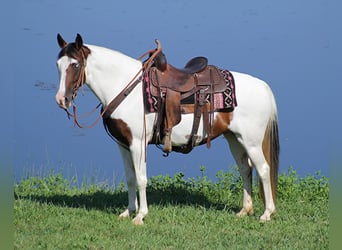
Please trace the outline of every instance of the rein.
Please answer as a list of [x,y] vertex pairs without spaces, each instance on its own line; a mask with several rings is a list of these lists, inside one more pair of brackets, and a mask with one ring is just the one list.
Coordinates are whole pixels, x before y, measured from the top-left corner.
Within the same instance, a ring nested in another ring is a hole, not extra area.
[[[149,54],[151,55],[143,64],[141,68],[131,80],[117,96],[113,98],[113,100],[105,107],[104,107],[102,111],[95,121],[91,125],[85,126],[87,125],[81,125],[78,119],[83,118],[89,116],[95,112],[101,105],[100,103],[92,110],[86,114],[81,116],[77,116],[76,111],[76,105],[73,100],[73,115],[68,110],[64,110],[67,112],[68,118],[73,117],[74,122],[74,126],[78,126],[80,128],[92,128],[99,122],[101,118],[105,119],[110,117],[110,116],[116,109],[126,97],[127,97],[143,78],[140,74],[150,68],[153,63],[154,58],[160,53],[162,49],[159,40],[156,39],[157,48],[146,52],[137,59],[142,60],[145,56]],[[76,90],[77,89],[84,84],[85,80],[85,62],[82,68],[83,68],[80,79],[76,86]]]

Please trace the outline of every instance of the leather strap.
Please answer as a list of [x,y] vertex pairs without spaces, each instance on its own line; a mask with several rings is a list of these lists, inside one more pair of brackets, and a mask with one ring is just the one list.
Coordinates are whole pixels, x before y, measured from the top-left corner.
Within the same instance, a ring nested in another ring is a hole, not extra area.
[[[102,115],[103,119],[109,118],[110,116],[116,109],[121,103],[132,91],[137,85],[138,83],[142,81],[142,76],[139,77],[139,78],[134,81],[134,82],[129,84],[112,100],[104,109],[101,115]],[[139,73],[142,71],[140,70],[138,73]],[[137,77],[133,78],[134,79]]]
[[[162,50],[160,42],[156,39],[155,41],[157,45],[157,49],[144,53],[139,59],[148,54],[148,53],[152,53],[148,60],[144,62],[142,67],[138,72],[122,91],[106,106],[101,114],[104,120],[105,119],[109,117],[126,97],[127,97],[138,84],[140,82],[143,80],[143,74],[138,77],[138,75],[142,73],[143,71],[147,71],[151,66],[155,57],[159,54]],[[135,81],[133,80],[136,79]]]
[[197,137],[197,134],[201,117],[202,117],[202,114],[206,108],[204,110],[203,107],[206,106],[205,99],[205,95],[203,90],[200,90],[200,91],[197,96],[198,100],[196,100],[196,104],[195,107],[193,124],[191,133],[188,145],[189,146],[192,148],[195,146],[195,141]]

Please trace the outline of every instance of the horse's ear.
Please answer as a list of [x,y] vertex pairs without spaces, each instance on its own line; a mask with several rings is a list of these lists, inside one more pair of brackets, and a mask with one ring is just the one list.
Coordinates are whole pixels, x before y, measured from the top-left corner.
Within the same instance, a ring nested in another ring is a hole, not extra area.
[[76,49],[79,50],[82,48],[83,44],[83,40],[80,34],[77,34],[75,41]]
[[60,34],[58,32],[57,36],[57,40],[60,47],[60,48],[64,48],[67,44]]

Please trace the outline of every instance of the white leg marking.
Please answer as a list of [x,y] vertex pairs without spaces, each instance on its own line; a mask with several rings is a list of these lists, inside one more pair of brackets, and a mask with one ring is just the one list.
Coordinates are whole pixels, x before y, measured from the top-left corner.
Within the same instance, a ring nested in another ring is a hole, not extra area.
[[265,158],[264,157],[263,152],[261,146],[259,147],[255,147],[248,149],[248,152],[251,159],[255,166],[263,186],[265,201],[265,210],[263,214],[260,218],[260,221],[264,222],[267,221],[271,220],[271,215],[275,213],[275,206],[272,194],[270,175],[270,167],[267,163]]
[[[142,225],[144,217],[146,217],[148,213],[148,209],[146,192],[147,180],[146,170],[145,153],[145,147],[142,145],[138,143],[138,145],[134,145],[134,140],[133,142],[133,146],[131,146],[131,155],[133,162],[137,188],[138,188],[139,196],[139,208],[138,212],[132,222],[136,225]],[[139,142],[138,139],[137,142]]]
[[136,176],[134,170],[132,158],[130,152],[126,149],[120,146],[119,147],[120,151],[123,159],[125,172],[126,180],[128,188],[128,207],[124,212],[119,215],[120,218],[126,218],[128,217],[138,209],[138,205],[136,193]]

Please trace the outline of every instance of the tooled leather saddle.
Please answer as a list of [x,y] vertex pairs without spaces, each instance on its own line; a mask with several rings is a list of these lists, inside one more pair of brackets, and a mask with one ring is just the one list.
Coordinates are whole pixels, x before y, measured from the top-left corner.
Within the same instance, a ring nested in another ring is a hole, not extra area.
[[[208,147],[210,147],[211,134],[214,109],[208,100],[208,95],[213,101],[213,94],[225,91],[227,87],[225,78],[217,67],[212,65],[208,65],[208,60],[204,57],[197,57],[193,58],[186,64],[184,68],[179,69],[167,63],[166,57],[162,51],[155,56],[153,64],[146,72],[150,81],[150,90],[152,95],[158,97],[158,110],[152,142],[156,144],[164,143],[163,151],[167,154],[173,150],[178,152],[187,153],[191,151],[196,144],[197,134],[201,118],[202,117],[207,136],[206,141]],[[187,145],[180,147],[172,147],[171,133],[173,127],[180,123],[182,113],[194,113],[194,118],[191,133]],[[191,109],[187,108],[181,105],[181,101],[193,96],[193,104]]]

